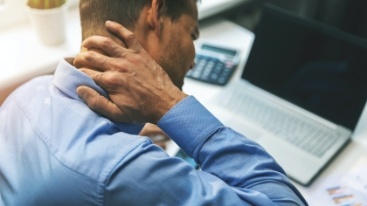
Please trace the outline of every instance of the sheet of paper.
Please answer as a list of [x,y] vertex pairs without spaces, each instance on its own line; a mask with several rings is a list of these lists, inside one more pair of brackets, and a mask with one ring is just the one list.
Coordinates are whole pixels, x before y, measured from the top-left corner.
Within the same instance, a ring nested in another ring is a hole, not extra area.
[[325,187],[324,194],[329,197],[330,204],[334,206],[367,206],[367,157],[363,157],[358,160],[352,168],[348,170],[348,171],[344,176],[340,177],[330,177],[325,183]]

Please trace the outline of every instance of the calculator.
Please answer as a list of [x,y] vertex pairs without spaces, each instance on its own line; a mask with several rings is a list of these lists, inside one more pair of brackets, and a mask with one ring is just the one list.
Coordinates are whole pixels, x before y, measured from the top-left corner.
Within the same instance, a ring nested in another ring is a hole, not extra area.
[[240,50],[225,47],[207,43],[203,43],[199,45],[199,48],[195,58],[195,67],[190,70],[186,75],[186,77],[200,81],[213,84],[220,85],[225,85],[230,79],[232,75],[238,66]]

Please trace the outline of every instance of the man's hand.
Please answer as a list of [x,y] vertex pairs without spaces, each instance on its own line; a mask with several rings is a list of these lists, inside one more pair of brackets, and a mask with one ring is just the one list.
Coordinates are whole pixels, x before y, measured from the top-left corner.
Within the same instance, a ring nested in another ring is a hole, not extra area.
[[[149,122],[155,124],[161,119],[161,117],[180,101],[187,96],[174,85],[167,74],[149,55],[136,40],[134,34],[119,24],[110,21],[106,23],[106,28],[124,41],[127,47],[126,49],[107,37],[93,36],[83,41],[82,46],[89,50],[81,53],[74,59],[74,65],[79,68],[88,75],[100,86],[108,92],[111,101],[107,99],[90,88],[82,86],[77,89],[78,94],[88,105],[93,110],[117,122],[140,123]],[[98,50],[109,56],[107,56],[91,50]]]

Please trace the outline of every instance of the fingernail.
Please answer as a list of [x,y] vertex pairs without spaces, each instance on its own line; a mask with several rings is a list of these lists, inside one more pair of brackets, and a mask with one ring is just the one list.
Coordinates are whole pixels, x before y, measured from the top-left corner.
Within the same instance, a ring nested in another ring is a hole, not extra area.
[[106,23],[107,26],[109,26],[113,23],[109,20],[107,20]]
[[82,87],[78,87],[77,89],[77,93],[80,98],[84,101],[86,100],[88,94],[87,94],[86,90]]

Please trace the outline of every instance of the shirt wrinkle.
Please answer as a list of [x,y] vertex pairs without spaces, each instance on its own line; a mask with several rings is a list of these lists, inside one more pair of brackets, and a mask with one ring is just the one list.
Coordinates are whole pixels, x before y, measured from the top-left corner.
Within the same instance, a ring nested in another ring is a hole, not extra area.
[[[35,124],[30,124],[33,126],[31,126],[38,139],[44,144],[50,146],[48,147],[47,146],[49,152],[50,152],[55,159],[61,164],[62,164],[71,171],[75,172],[77,174],[91,179],[95,181],[98,181],[98,177],[97,179],[92,177],[90,177],[74,169],[66,164],[61,160],[58,157],[52,150],[49,147],[51,147],[55,147],[48,141],[50,140],[46,138],[46,136],[39,127]],[[34,121],[30,114],[18,103],[20,102],[15,102],[15,106],[16,104],[20,110],[24,113],[29,122],[30,123]],[[102,181],[101,183],[103,183]]]
[[[307,205],[306,201],[291,183],[277,163],[259,146],[240,134],[226,127],[192,96],[186,97],[165,114],[157,125],[180,146],[185,153],[193,157],[196,162],[205,161],[202,171],[198,171],[182,159],[168,157],[167,153],[146,139],[138,136],[143,125],[115,123],[93,112],[78,96],[76,90],[81,85],[89,86],[107,97],[106,93],[89,77],[65,61],[61,60],[52,78],[48,76],[39,77],[18,88],[4,103],[0,109],[0,181],[8,184],[0,184],[0,205],[54,205],[150,205],[154,203],[165,205],[203,205],[211,203],[222,206],[255,204],[256,205],[268,205],[275,201],[284,206],[290,202],[300,205]],[[20,144],[26,145],[18,155]],[[111,126],[116,127],[119,131],[111,132]],[[254,150],[256,158],[247,153]],[[251,182],[253,186],[249,188],[245,184]],[[236,150],[233,154],[227,151]],[[138,187],[130,187],[133,183]],[[45,98],[51,98],[45,103]],[[20,156],[23,161],[17,161]]]

